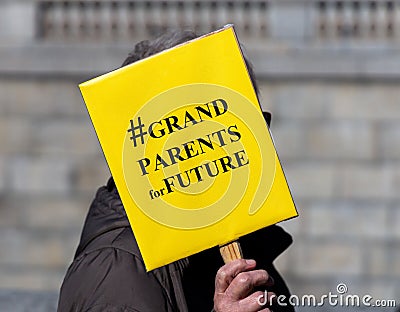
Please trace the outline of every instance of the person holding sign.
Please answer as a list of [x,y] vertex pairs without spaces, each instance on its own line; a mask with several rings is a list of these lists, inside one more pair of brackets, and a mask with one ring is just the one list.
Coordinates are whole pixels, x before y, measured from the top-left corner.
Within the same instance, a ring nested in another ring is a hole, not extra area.
[[[113,178],[110,179],[107,184],[99,189],[87,215],[80,242],[73,261],[67,272],[61,288],[57,312],[78,311],[108,311],[115,312],[130,311],[143,312],[147,311],[166,312],[200,311],[231,312],[272,311],[276,312],[295,311],[285,300],[275,300],[281,296],[289,299],[290,293],[282,278],[274,267],[273,262],[292,242],[291,236],[278,226],[273,225],[244,236],[240,240],[245,259],[240,259],[224,264],[217,247],[211,248],[163,266],[147,271],[143,259]],[[190,31],[178,31],[166,34],[152,41],[143,41],[137,44],[122,66],[128,65],[198,37]],[[185,125],[174,119],[161,119],[153,126],[166,125],[151,135],[157,136],[182,129]],[[235,164],[222,157],[220,163],[227,170],[232,170],[239,165],[246,165],[245,154],[238,151]],[[166,167],[175,161],[180,161],[179,154],[173,154],[177,147],[170,148],[168,162],[155,159],[157,165]],[[194,157],[195,153],[194,144],[205,142],[200,139],[196,142],[179,147],[186,152],[186,158]],[[138,167],[142,175],[148,174],[151,160],[139,159]],[[223,133],[230,135],[229,139],[234,140],[238,138],[235,128],[230,128],[231,133],[221,131],[216,135],[221,143]],[[258,91],[252,68],[245,57],[247,68],[255,90]],[[140,138],[136,139],[133,134],[136,126],[132,123],[132,136],[136,140],[131,142],[135,146],[140,144]],[[154,191],[147,194],[152,201],[162,194]],[[223,112],[223,106],[216,107],[215,115]],[[167,180],[172,190],[173,178]],[[269,122],[270,115],[266,113],[265,118]],[[194,120],[186,116],[186,120]]]

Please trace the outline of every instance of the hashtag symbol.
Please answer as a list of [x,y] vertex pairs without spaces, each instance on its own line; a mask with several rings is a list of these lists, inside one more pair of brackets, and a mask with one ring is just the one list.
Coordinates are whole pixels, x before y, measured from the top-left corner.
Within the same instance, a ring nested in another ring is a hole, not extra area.
[[[137,145],[136,139],[139,138],[141,139],[141,144],[144,144],[144,138],[147,133],[146,131],[143,131],[144,125],[141,121],[141,117],[138,117],[137,120],[137,125],[135,126],[134,122],[131,118],[130,123],[131,127],[127,131],[132,133],[132,134],[130,138],[133,142],[135,148]],[[135,132],[138,131],[138,134]]]

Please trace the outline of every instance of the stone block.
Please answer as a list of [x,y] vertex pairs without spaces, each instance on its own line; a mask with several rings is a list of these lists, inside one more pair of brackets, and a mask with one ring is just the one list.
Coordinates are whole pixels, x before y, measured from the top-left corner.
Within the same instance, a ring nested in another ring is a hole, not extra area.
[[365,164],[355,165],[345,165],[340,166],[337,170],[338,178],[338,182],[337,197],[349,199],[360,199],[369,200],[378,199],[385,200],[396,197],[398,193],[398,190],[394,189],[394,184],[393,180],[394,176],[394,167],[387,165],[380,164],[376,165]]
[[288,183],[293,195],[294,199],[301,199],[313,198],[315,199],[320,198],[328,199],[334,197],[335,175],[335,167],[329,164],[311,163],[301,163],[291,164],[287,163],[284,169]]
[[287,159],[296,160],[303,159],[307,152],[306,150],[305,137],[306,130],[304,126],[300,123],[292,122],[285,122],[283,121],[278,123],[274,123],[271,128],[271,132],[277,152],[281,160],[283,161]]
[[32,267],[45,268],[50,270],[63,268],[72,258],[79,239],[79,232],[73,233],[58,233],[55,231],[33,231],[28,229],[7,227],[1,227],[0,232],[1,235],[0,240],[1,254],[0,261],[0,267],[13,266],[27,269]]
[[308,121],[302,121],[305,119],[323,119],[329,117],[328,112],[328,108],[331,104],[331,99],[334,93],[339,91],[335,87],[321,83],[307,83],[297,82],[295,83],[288,83],[276,85],[271,93],[269,101],[272,102],[272,119],[274,123],[274,118],[281,120],[286,120],[290,119],[301,120],[306,127]]
[[0,154],[0,200],[2,197],[2,195],[6,193],[7,181],[8,178],[7,173],[7,166],[5,161],[7,158]]
[[396,84],[381,84],[378,83],[370,85],[366,84],[362,86],[360,85],[342,85],[339,91],[333,97],[333,105],[330,106],[330,115],[335,118],[340,119],[376,120],[395,120],[400,119],[400,107],[398,104],[398,99],[400,95],[400,91]]
[[[6,268],[2,267],[0,271],[0,292],[8,289],[13,290],[38,292],[39,291],[50,291],[58,293],[66,270],[59,270],[57,271],[50,269],[45,270],[36,268],[28,268],[24,269],[18,268]],[[47,310],[31,310],[24,306],[24,309],[6,310],[0,309],[0,311],[36,311],[41,312]],[[5,303],[0,296],[0,307]],[[24,300],[22,297],[20,300]]]
[[361,248],[358,244],[347,242],[346,240],[330,239],[325,240],[298,240],[296,248],[297,257],[296,268],[296,274],[301,277],[314,278],[326,278],[352,276],[358,276],[363,273],[362,264],[362,255]]
[[17,227],[21,225],[22,218],[21,215],[21,209],[15,209],[14,203],[16,200],[13,201],[9,200],[10,196],[2,195],[4,196],[0,196],[0,227],[6,226]]
[[307,142],[305,145],[308,157],[326,159],[339,159],[364,160],[373,159],[374,155],[375,138],[372,125],[365,122],[344,121],[330,122],[329,123],[321,121],[317,123],[312,123],[307,126]]
[[34,127],[31,119],[22,117],[5,117],[4,115],[0,119],[0,138],[1,154],[9,156],[9,155],[24,154],[29,153],[33,146]]
[[282,40],[299,41],[303,41],[306,35],[306,26],[308,22],[304,3],[296,3],[296,1],[289,2],[277,1],[271,1],[269,12],[269,18],[271,30],[271,35],[274,40]]
[[1,42],[9,44],[24,43],[30,43],[33,41],[35,34],[34,32],[35,28],[35,2],[31,1],[2,1],[0,4],[0,34]]
[[81,156],[85,157],[103,153],[102,152],[99,143],[89,118],[82,118],[78,119],[64,118],[61,120],[48,118],[50,120],[36,124],[36,129],[34,135],[34,144],[32,149],[35,155],[70,156]]
[[398,165],[396,165],[396,163],[391,164],[390,162],[383,162],[393,175],[391,180],[390,181],[390,187],[391,185],[390,194],[390,198],[392,198],[399,199],[400,197],[400,191],[399,193],[400,185],[400,169]]
[[78,162],[74,168],[74,172],[73,174],[74,178],[73,189],[75,193],[80,194],[90,194],[90,196],[101,186],[106,184],[111,175],[107,163],[103,157],[99,156],[97,157],[88,157]]
[[[395,299],[399,304],[398,297],[399,292],[398,289],[398,283],[396,280],[385,277],[382,278],[376,277],[371,278],[363,279],[361,284],[360,282],[352,292],[353,294],[368,295],[372,296],[371,303],[374,303],[378,300],[391,300]],[[375,310],[378,311],[394,311],[394,308],[385,307],[387,308],[382,308]],[[369,307],[371,311],[377,308]]]
[[392,274],[390,271],[390,262],[389,260],[390,256],[388,247],[385,243],[378,244],[371,241],[370,242],[366,241],[365,243],[369,245],[368,248],[364,248],[364,264],[365,262],[364,270],[365,274],[371,277],[380,278],[380,277],[384,278],[388,278]]
[[2,94],[2,110],[6,116],[18,116],[30,118],[36,118],[68,116],[75,117],[87,116],[87,112],[78,87],[78,82],[73,80],[48,80],[44,79],[40,80],[0,80],[0,94]]
[[17,215],[18,221],[18,226],[28,230],[35,231],[39,230],[52,231],[55,233],[61,233],[75,231],[79,233],[81,230],[91,201],[82,200],[78,200],[76,195],[72,198],[58,197],[42,197],[29,199],[22,197],[11,198],[8,202],[5,208],[11,214]]
[[400,277],[400,243],[398,242],[394,242],[396,243],[390,244],[389,256],[389,260],[388,260],[390,264],[389,269],[390,267],[389,272],[391,272],[392,276],[392,277],[396,277],[398,280]]
[[377,137],[377,154],[380,158],[387,159],[396,159],[394,160],[400,159],[400,144],[396,144],[400,139],[400,127],[398,122],[389,123],[385,122],[380,125]]
[[[57,307],[58,297],[58,292],[54,291],[24,291],[12,289],[0,289],[0,311],[27,312],[25,311],[34,312],[51,312],[56,311]],[[0,278],[8,280],[12,276],[4,276],[4,274]],[[13,282],[11,279],[11,285]]]
[[378,239],[382,241],[386,239],[388,231],[387,226],[387,210],[385,205],[381,203],[376,204],[367,202],[363,203],[355,202],[339,202],[332,201],[320,203],[315,202],[302,211],[302,218],[307,219],[307,226],[304,230],[309,237],[340,238],[360,242],[365,239]]
[[68,194],[71,188],[71,177],[72,165],[69,160],[58,158],[32,158],[24,156],[13,159],[10,163],[10,192],[13,193],[33,195],[45,194],[54,195]]
[[400,204],[396,204],[398,205],[393,205],[388,211],[389,218],[388,219],[388,234],[389,238],[396,240],[400,240]]

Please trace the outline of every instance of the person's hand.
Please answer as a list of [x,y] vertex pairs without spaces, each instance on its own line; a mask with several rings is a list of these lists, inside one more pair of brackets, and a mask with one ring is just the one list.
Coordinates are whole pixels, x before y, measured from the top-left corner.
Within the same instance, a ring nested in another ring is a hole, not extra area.
[[[266,294],[260,291],[255,291],[256,287],[273,285],[273,281],[265,270],[254,270],[256,266],[256,262],[253,260],[238,259],[226,264],[219,269],[216,275],[215,283],[214,304],[214,310],[217,312],[242,312],[269,311],[271,310],[260,304],[260,298]],[[268,293],[268,298],[261,300],[270,303],[270,299],[276,294]]]

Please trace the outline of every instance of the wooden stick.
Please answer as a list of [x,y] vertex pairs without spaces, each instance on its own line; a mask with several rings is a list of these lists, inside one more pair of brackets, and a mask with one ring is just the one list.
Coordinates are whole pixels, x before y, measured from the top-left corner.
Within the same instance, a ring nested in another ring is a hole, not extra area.
[[225,264],[237,259],[242,259],[243,257],[242,252],[239,241],[234,241],[221,246],[220,247],[220,252]]

